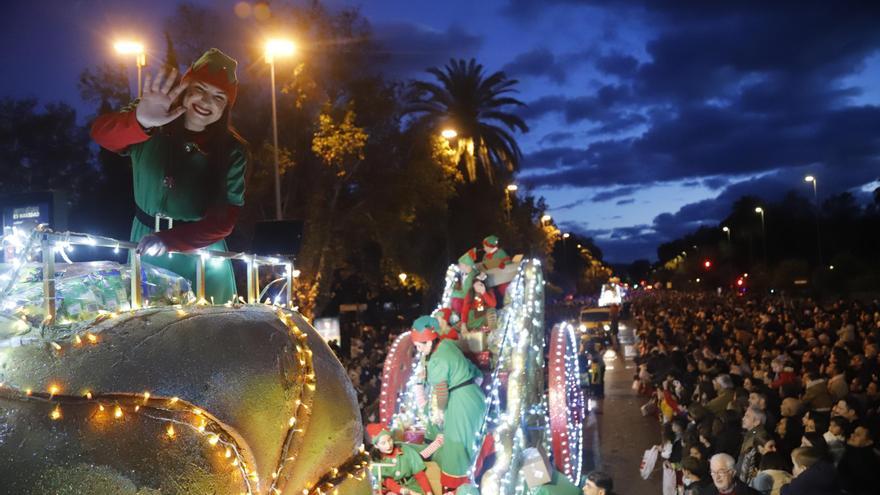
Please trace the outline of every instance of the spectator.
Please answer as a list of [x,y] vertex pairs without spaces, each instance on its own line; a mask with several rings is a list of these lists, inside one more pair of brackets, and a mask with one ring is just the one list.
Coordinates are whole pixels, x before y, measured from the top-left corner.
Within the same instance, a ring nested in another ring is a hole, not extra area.
[[712,483],[709,474],[709,466],[707,461],[693,457],[685,457],[681,463],[683,488],[684,486],[683,495],[701,495],[709,490]]
[[713,381],[713,385],[717,394],[718,395],[705,406],[712,414],[719,415],[724,411],[733,399],[734,391],[733,381],[729,375],[718,375]]
[[734,458],[729,455],[724,453],[713,455],[710,461],[710,475],[714,484],[706,491],[706,495],[758,495],[758,492],[736,478],[735,463]]
[[780,495],[781,488],[791,481],[790,465],[784,456],[777,452],[768,452],[762,457],[759,470],[752,482],[751,487],[757,490],[763,495]]
[[793,481],[781,488],[781,495],[834,495],[839,493],[836,473],[833,465],[823,459],[821,454],[815,447],[799,447],[791,453]]
[[861,495],[866,494],[876,494],[880,485],[880,461],[874,448],[874,442],[866,423],[857,423],[848,439],[846,446],[838,467],[842,485],[849,493]]
[[614,495],[613,488],[613,480],[610,475],[601,471],[592,471],[586,475],[583,490],[584,495]]

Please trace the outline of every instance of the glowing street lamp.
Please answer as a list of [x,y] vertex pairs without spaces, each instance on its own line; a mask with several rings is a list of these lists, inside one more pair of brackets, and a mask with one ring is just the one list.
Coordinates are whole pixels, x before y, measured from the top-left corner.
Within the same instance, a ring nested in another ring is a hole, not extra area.
[[514,192],[518,190],[518,185],[514,184],[509,184],[506,188],[507,191],[510,192]]
[[568,232],[564,233],[563,233],[562,237],[565,239],[569,238],[570,237],[570,233],[566,233]]
[[114,48],[117,53],[123,55],[135,55],[135,59],[137,68],[137,85],[138,97],[142,97],[142,68],[146,65],[145,56],[145,49],[143,44],[138,42],[126,40],[122,40],[114,43]]
[[541,219],[542,226],[550,222],[552,219],[551,215],[547,214],[545,214],[541,217],[540,221]]
[[821,237],[820,228],[820,210],[817,189],[817,179],[812,175],[808,175],[804,177],[804,181],[807,182],[812,183],[814,194],[817,240],[817,253],[819,264],[822,265]]
[[456,138],[458,134],[456,130],[451,128],[446,128],[441,131],[441,136],[446,139],[449,140]]
[[405,284],[408,277],[408,275],[407,274],[402,272],[398,276],[402,284]]
[[292,57],[295,51],[295,46],[292,41],[285,39],[268,39],[265,45],[265,58],[270,67],[271,90],[272,120],[274,156],[275,191],[276,213],[276,220],[282,220],[279,163],[278,137],[277,124],[276,95],[275,84],[275,57]]
[[731,230],[729,227],[725,226],[723,226],[722,229],[722,231],[726,233],[728,240],[729,243],[731,240]]
[[763,250],[764,260],[765,266],[767,263],[767,247],[766,238],[765,221],[765,217],[763,208],[759,206],[755,208],[755,212],[760,215],[761,219],[762,235]]

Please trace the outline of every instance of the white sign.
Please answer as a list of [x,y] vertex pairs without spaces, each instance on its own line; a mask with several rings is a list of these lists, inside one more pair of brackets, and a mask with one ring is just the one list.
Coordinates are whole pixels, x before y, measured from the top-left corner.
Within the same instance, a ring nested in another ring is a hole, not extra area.
[[340,342],[340,325],[338,317],[329,317],[325,318],[319,318],[314,321],[314,327],[316,330],[326,342],[333,340]]

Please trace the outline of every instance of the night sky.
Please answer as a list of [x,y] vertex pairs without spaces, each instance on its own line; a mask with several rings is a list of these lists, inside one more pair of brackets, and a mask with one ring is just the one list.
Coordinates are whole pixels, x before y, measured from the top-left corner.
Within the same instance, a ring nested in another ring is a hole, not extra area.
[[[334,0],[327,5],[359,5],[389,56],[384,71],[402,77],[423,77],[422,70],[456,57],[476,57],[489,71],[502,70],[521,81],[519,98],[530,105],[520,112],[532,129],[519,139],[526,157],[517,182],[546,199],[556,222],[564,229],[594,237],[610,262],[656,257],[656,246],[703,225],[717,225],[737,198],[747,193],[772,201],[793,189],[812,194],[804,174],[816,175],[821,197],[849,190],[866,202],[880,177],[880,2],[689,1],[467,0],[365,0],[358,2]],[[144,40],[154,61],[164,56],[163,20],[174,11],[175,1],[38,0],[4,3],[0,28],[2,75],[0,97],[37,97],[43,102],[62,100],[76,106],[84,120],[91,109],[80,100],[75,82],[82,69],[115,59],[110,43],[116,35],[135,35]],[[236,1],[194,2],[221,5],[231,11]]]

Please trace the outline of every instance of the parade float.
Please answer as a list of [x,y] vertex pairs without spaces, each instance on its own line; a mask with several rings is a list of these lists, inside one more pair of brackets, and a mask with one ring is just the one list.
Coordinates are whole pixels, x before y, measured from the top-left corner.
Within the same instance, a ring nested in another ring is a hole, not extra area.
[[[464,352],[482,371],[480,386],[486,398],[487,407],[473,440],[473,452],[479,452],[467,474],[467,492],[460,488],[457,493],[476,493],[494,495],[580,492],[575,486],[581,478],[583,444],[584,398],[580,387],[575,329],[570,323],[559,323],[545,333],[544,306],[544,280],[540,261],[516,256],[500,268],[477,265],[487,285],[496,290],[503,302],[497,311],[488,315],[487,324],[474,333],[461,323],[457,342]],[[414,330],[400,335],[392,345],[384,365],[380,405],[380,421],[404,440],[414,442],[429,442],[436,404],[424,405],[424,374],[425,358],[414,349]],[[466,276],[460,264],[450,266],[446,274],[445,286],[438,308],[456,308],[457,292]],[[556,491],[550,490],[561,474],[567,489]],[[374,472],[374,479],[382,477]]]
[[[238,253],[207,251],[168,255],[198,257],[195,285],[173,273],[143,265],[133,243],[84,234],[58,233],[39,228],[31,232],[9,231],[2,239],[7,262],[0,266],[0,481],[4,493],[103,494],[226,494],[369,495],[369,459],[363,448],[363,429],[353,388],[338,360],[310,324],[289,305],[293,266],[288,260]],[[205,300],[204,266],[228,260],[244,263],[248,279],[246,297],[221,302]],[[259,267],[281,267],[288,299],[260,302]],[[129,263],[70,262],[67,251],[86,247],[131,251]]]

